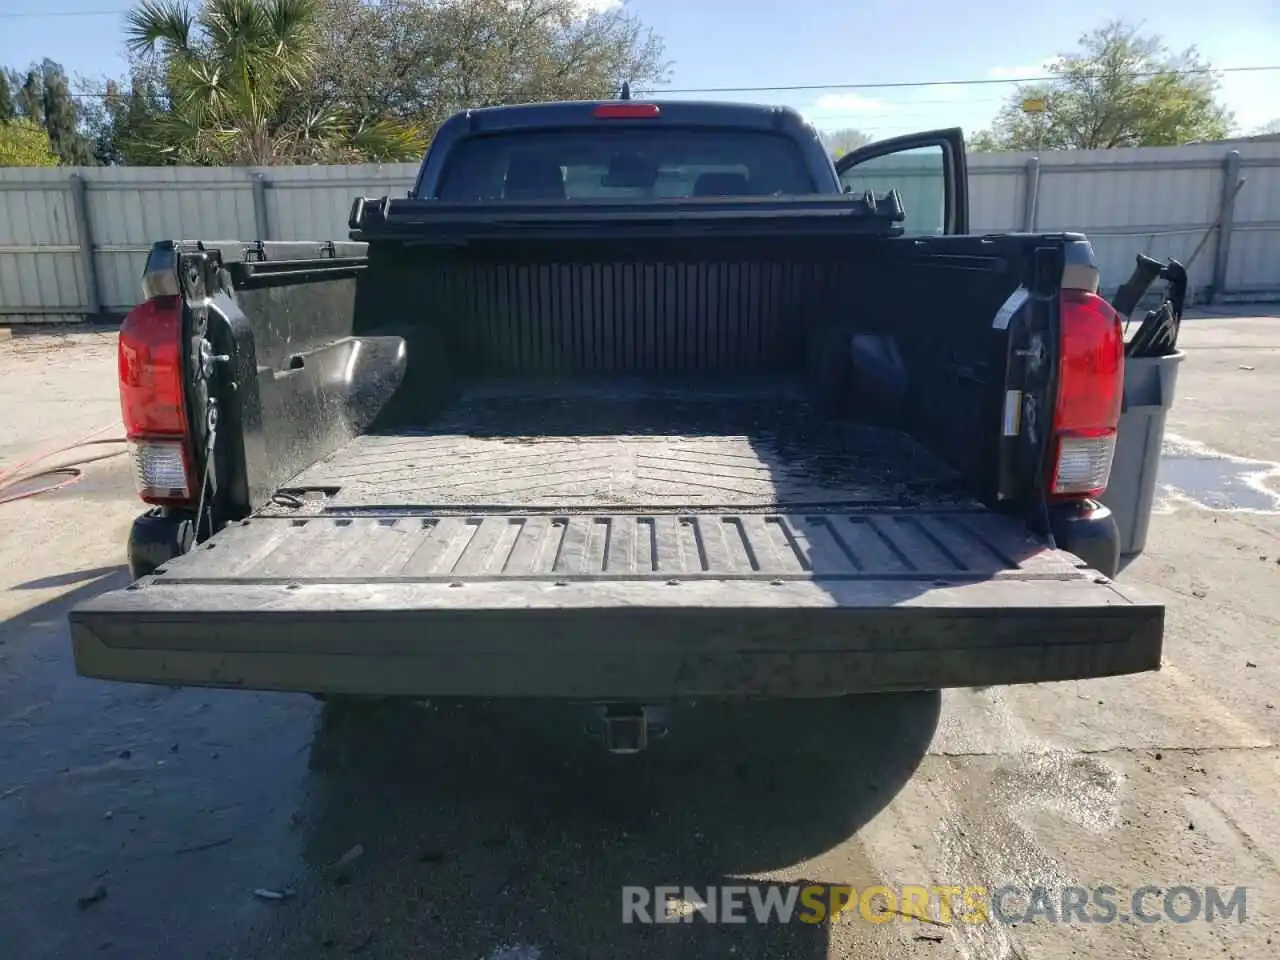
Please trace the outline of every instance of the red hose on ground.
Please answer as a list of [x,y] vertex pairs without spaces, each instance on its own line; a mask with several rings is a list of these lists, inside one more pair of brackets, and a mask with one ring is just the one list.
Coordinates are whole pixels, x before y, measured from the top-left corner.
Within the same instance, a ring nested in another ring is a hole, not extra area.
[[114,425],[108,424],[95,429],[66,445],[39,453],[5,470],[0,473],[0,487],[4,486],[15,475],[25,469],[52,456],[86,443],[112,427]]
[[[99,435],[112,428],[112,423],[96,429],[65,445],[42,452],[0,472],[0,504],[13,502],[56,490],[77,482],[83,475],[81,467],[94,462],[111,458],[126,453],[124,449],[77,459],[41,470],[31,471],[31,468],[55,456],[81,447],[102,444],[121,444],[126,442],[125,438],[101,438]],[[44,477],[54,478],[60,475],[65,475],[46,485],[8,495],[5,493],[19,484],[26,484]]]

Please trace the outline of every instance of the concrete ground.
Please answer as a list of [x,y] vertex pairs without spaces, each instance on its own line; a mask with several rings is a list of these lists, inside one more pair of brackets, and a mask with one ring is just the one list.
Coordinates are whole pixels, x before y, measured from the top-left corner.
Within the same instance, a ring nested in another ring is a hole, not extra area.
[[[1271,461],[1280,459],[1280,317],[1230,313],[1188,321],[1163,494],[1145,554],[1121,574],[1168,604],[1165,666],[1159,673],[1090,682],[867,699],[857,703],[708,713],[694,728],[633,759],[604,757],[542,719],[413,707],[352,715],[326,712],[307,697],[104,684],[75,677],[64,617],[77,600],[126,583],[122,551],[136,504],[125,458],[93,464],[80,484],[0,507],[0,940],[11,957],[414,957],[522,960],[588,957],[885,958],[1258,958],[1280,955],[1280,654],[1280,518]],[[621,886],[733,884],[740,877],[838,884],[1044,886],[1056,901],[1064,887],[1115,887],[1116,922],[900,923],[749,925],[622,925]],[[87,333],[0,340],[0,464],[10,465],[38,448],[118,424],[112,335]],[[1148,884],[1153,911],[1172,887],[1248,887],[1246,920],[1141,923],[1129,913],[1130,893]]]

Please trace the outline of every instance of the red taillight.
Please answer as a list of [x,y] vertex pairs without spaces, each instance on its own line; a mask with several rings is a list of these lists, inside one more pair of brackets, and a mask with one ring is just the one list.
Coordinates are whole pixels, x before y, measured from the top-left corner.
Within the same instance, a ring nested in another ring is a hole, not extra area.
[[594,117],[601,119],[640,119],[657,118],[662,114],[659,106],[655,104],[631,103],[617,103],[615,104],[603,104],[596,107],[593,112]]
[[1123,334],[1120,317],[1106,301],[1094,293],[1077,290],[1063,290],[1060,302],[1060,341],[1057,396],[1054,409],[1051,457],[1051,495],[1056,499],[1076,499],[1104,493],[1111,469],[1123,395]]
[[138,493],[145,502],[164,504],[189,501],[192,495],[189,432],[183,378],[182,309],[179,297],[163,295],[144,302],[128,313],[121,327],[118,344],[118,374],[122,417],[127,437],[133,446]]

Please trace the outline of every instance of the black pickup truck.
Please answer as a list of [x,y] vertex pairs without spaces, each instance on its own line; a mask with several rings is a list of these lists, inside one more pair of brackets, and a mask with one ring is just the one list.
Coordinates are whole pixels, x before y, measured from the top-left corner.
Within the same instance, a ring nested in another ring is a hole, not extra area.
[[349,240],[318,242],[162,242],[151,251],[143,282],[146,299],[123,321],[118,352],[122,409],[145,502],[128,544],[134,584],[79,605],[70,616],[79,673],[118,680],[303,691],[321,695],[577,699],[636,718],[645,705],[694,698],[798,698],[1093,677],[1158,669],[1165,611],[1111,581],[1118,563],[1115,521],[1095,499],[1107,486],[1121,396],[1123,349],[1118,314],[1101,298],[1092,248],[1078,233],[969,235],[965,147],[958,129],[875,142],[832,164],[813,129],[793,110],[737,104],[613,101],[473,109],[440,128],[409,198],[356,200]]

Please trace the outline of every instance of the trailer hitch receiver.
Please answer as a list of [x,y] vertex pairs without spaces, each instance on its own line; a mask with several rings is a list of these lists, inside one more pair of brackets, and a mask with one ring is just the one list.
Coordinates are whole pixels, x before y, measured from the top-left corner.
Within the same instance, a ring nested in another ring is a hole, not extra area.
[[596,736],[611,754],[634,754],[643,751],[653,739],[659,739],[667,734],[665,711],[661,707],[632,703],[612,703],[597,705],[595,721],[589,728],[589,732]]

